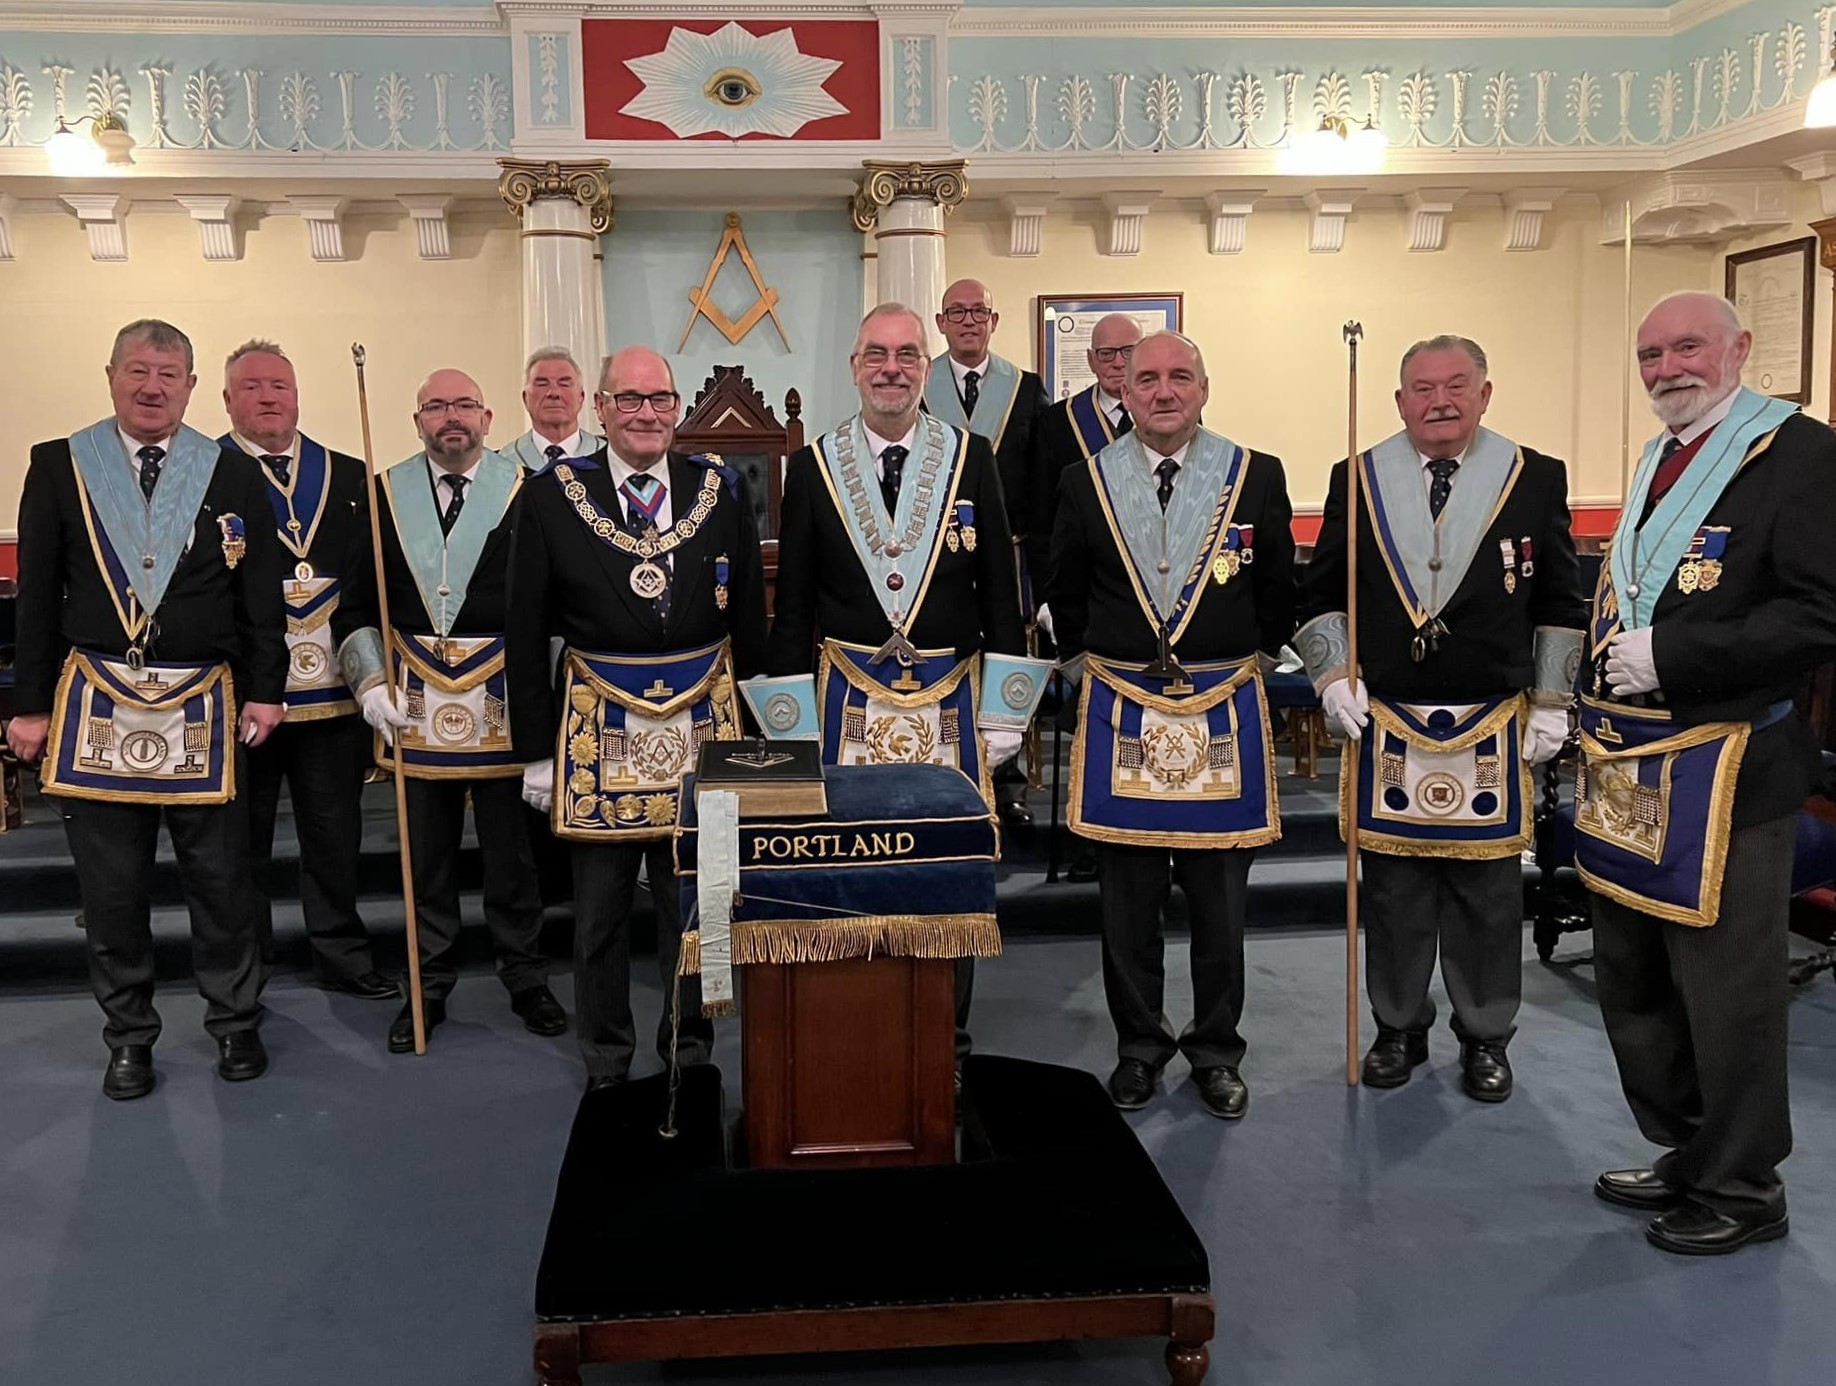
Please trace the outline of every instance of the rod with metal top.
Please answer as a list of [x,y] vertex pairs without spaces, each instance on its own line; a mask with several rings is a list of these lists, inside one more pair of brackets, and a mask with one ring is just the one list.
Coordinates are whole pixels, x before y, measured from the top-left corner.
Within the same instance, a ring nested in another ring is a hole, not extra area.
[[[1360,749],[1356,742],[1347,741],[1342,754],[1348,758],[1342,769],[1347,783],[1345,826],[1346,868],[1346,1081],[1351,1087],[1359,1084],[1359,882],[1358,878]],[[1354,690],[1360,677],[1358,658],[1358,590],[1359,514],[1358,388],[1357,373],[1358,345],[1364,331],[1360,321],[1348,321],[1342,330],[1348,349],[1348,438],[1346,458],[1346,549],[1347,675]]]

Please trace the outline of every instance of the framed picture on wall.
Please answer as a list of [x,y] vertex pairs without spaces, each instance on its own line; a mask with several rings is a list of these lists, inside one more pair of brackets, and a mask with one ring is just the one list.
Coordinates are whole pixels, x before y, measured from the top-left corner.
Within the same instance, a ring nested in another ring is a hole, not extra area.
[[1036,300],[1037,369],[1052,401],[1067,398],[1095,383],[1087,358],[1092,329],[1101,319],[1115,312],[1135,317],[1144,335],[1154,331],[1183,329],[1183,295],[1179,293],[1094,296],[1039,296]]
[[1744,375],[1745,382],[1762,393],[1801,404],[1809,403],[1817,238],[1809,237],[1726,256],[1725,297],[1735,305],[1754,338]]

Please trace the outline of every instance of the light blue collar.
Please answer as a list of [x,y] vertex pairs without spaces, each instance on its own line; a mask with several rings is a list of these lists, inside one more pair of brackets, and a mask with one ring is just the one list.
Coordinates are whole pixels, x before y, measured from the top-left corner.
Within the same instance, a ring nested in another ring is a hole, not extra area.
[[[531,429],[513,441],[508,452],[526,468],[532,471],[538,471],[550,465],[545,449],[549,445]],[[589,457],[596,453],[605,441],[587,430],[580,430],[580,445],[583,450],[578,456]]]
[[447,635],[465,603],[470,581],[489,536],[503,516],[522,481],[523,469],[513,459],[487,448],[481,454],[476,475],[465,493],[464,504],[450,534],[443,536],[433,491],[428,481],[426,455],[420,452],[389,468],[382,477],[401,548],[437,635]]
[[127,580],[144,613],[155,613],[189,541],[220,455],[219,445],[200,432],[182,424],[171,441],[150,503],[139,489],[136,460],[127,457],[115,418],[109,417],[71,436],[72,458],[103,531],[126,574]]
[[1418,624],[1440,612],[1458,589],[1515,478],[1521,463],[1516,443],[1481,426],[1464,455],[1438,524],[1431,512],[1421,456],[1405,429],[1378,443],[1368,452],[1369,464],[1364,470],[1368,507],[1381,551],[1399,592]]
[[1182,595],[1217,536],[1211,524],[1228,498],[1224,491],[1241,449],[1227,438],[1200,427],[1189,445],[1164,515],[1158,503],[1158,481],[1138,433],[1131,432],[1104,448],[1092,462],[1098,474],[1099,492],[1128,555],[1135,578],[1162,626],[1172,623]]
[[1021,378],[1020,370],[1004,358],[990,352],[981,368],[978,383],[978,399],[973,420],[966,415],[957,388],[956,375],[947,353],[933,360],[925,394],[925,407],[934,415],[956,428],[977,433],[989,440],[997,450],[1018,395]]

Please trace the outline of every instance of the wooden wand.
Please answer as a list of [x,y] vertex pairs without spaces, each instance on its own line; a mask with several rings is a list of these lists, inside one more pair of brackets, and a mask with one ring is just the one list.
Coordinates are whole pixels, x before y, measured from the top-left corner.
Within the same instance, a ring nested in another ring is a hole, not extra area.
[[[1345,836],[1346,858],[1346,1082],[1351,1087],[1359,1084],[1359,884],[1358,873],[1361,746],[1348,740],[1342,753],[1349,758],[1343,770],[1347,786]],[[1357,358],[1362,324],[1351,320],[1342,328],[1349,354],[1348,440],[1346,458],[1346,548],[1347,676],[1354,691],[1359,679],[1358,646],[1358,564],[1360,521]],[[1366,726],[1366,736],[1374,732],[1373,724]]]

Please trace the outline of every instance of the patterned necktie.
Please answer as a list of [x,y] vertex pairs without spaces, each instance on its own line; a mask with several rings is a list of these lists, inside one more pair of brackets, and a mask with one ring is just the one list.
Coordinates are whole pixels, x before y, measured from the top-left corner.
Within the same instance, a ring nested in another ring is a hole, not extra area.
[[897,444],[887,446],[880,455],[881,467],[881,492],[889,516],[896,515],[903,468],[909,454],[906,448]]
[[288,484],[292,459],[289,455],[273,454],[262,454],[259,459],[268,469],[279,484],[284,487]]
[[462,475],[451,473],[444,473],[440,479],[451,491],[451,498],[441,516],[441,524],[443,536],[449,535],[463,508],[466,487],[470,479]]
[[550,467],[565,455],[565,450],[561,445],[550,443],[544,449],[544,454]]
[[1430,460],[1428,467],[1432,477],[1429,495],[1431,514],[1437,520],[1451,494],[1452,479],[1460,464],[1456,459],[1438,458]]
[[1132,419],[1125,407],[1119,407],[1117,419],[1114,426],[1114,436],[1121,437],[1132,431]]
[[147,445],[141,447],[136,454],[140,464],[139,473],[139,484],[145,498],[150,504],[158,480],[166,453],[164,449],[155,445]]
[[1159,479],[1157,494],[1160,507],[1163,513],[1167,510],[1173,491],[1175,474],[1180,470],[1180,463],[1169,457],[1165,457],[1156,468],[1155,473]]
[[[659,529],[658,520],[666,492],[653,476],[636,471],[619,488],[625,500],[629,533],[639,538]],[[666,583],[660,595],[651,601],[659,619],[667,621],[670,605],[670,586]],[[668,573],[672,564],[666,555],[649,560]]]
[[966,416],[972,416],[979,399],[979,381],[981,377],[979,371],[969,370],[964,377],[963,402]]
[[1687,465],[1688,459],[1678,462],[1677,455],[1685,448],[1681,440],[1673,434],[1665,443],[1660,455],[1660,461],[1649,489],[1651,498],[1654,503],[1662,498],[1674,485]]

